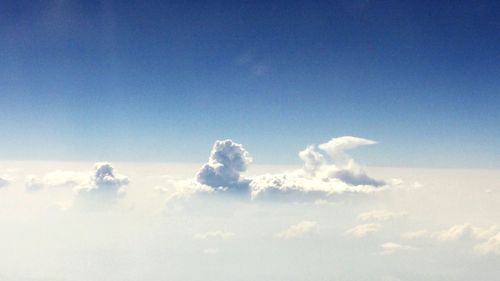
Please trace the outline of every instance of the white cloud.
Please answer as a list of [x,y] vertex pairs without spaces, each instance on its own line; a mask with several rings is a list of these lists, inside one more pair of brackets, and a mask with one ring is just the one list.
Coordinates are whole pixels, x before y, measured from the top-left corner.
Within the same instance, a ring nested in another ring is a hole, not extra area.
[[48,173],[41,177],[31,175],[26,178],[25,187],[28,192],[38,191],[47,188],[64,187],[73,188],[76,192],[77,198],[87,198],[91,201],[93,200],[106,198],[111,199],[115,198],[124,194],[124,189],[122,188],[130,182],[126,176],[115,174],[112,165],[106,162],[101,162],[94,165],[94,173],[85,172],[67,171],[58,170]]
[[194,235],[194,239],[201,240],[205,240],[213,238],[226,239],[234,238],[235,234],[231,232],[219,231],[211,231],[213,232],[199,233]]
[[346,235],[353,236],[357,238],[361,238],[366,236],[377,232],[380,230],[381,226],[382,225],[374,223],[370,223],[368,224],[364,224],[358,225],[350,229],[345,232]]
[[289,239],[298,238],[302,237],[307,234],[317,230],[317,222],[313,221],[302,221],[298,223],[298,224],[290,226],[288,229],[282,232],[276,234],[276,237],[282,239]]
[[215,188],[220,187],[236,188],[242,186],[247,187],[248,183],[244,180],[240,178],[240,173],[245,171],[252,160],[250,155],[241,144],[236,143],[228,139],[226,140],[219,140],[214,143],[208,162],[200,170],[197,175],[198,182]]
[[[350,193],[371,193],[386,190],[389,186],[386,182],[374,179],[366,175],[363,169],[342,152],[346,149],[351,149],[357,146],[376,143],[372,141],[353,137],[332,138],[328,143],[320,145],[325,150],[319,150],[313,145],[308,146],[305,150],[299,152],[299,158],[304,161],[303,169],[277,174],[266,174],[243,178],[240,174],[245,171],[252,162],[252,158],[242,145],[229,140],[217,140],[213,145],[208,162],[202,166],[196,176],[196,183],[191,180],[170,180],[167,187],[157,187],[157,189],[169,194],[169,199],[178,198],[188,198],[197,193],[209,192],[210,188],[216,192],[235,191],[250,194],[251,199],[267,198],[301,200],[306,199],[318,200],[335,194]],[[337,164],[337,155],[342,155],[346,163]]]
[[406,245],[397,244],[397,243],[388,242],[381,245],[380,246],[382,250],[381,253],[383,255],[391,255],[397,252],[404,251],[412,251],[416,250],[416,248]]
[[358,218],[363,221],[385,221],[404,216],[407,214],[404,212],[393,212],[386,210],[373,210],[371,211],[370,211],[359,214]]
[[319,150],[313,145],[308,146],[304,150],[299,152],[299,158],[304,161],[304,165],[302,169],[286,173],[270,175],[270,174],[252,177],[250,183],[252,198],[275,196],[280,194],[284,194],[296,196],[301,194],[312,199],[323,196],[329,196],[333,194],[339,194],[347,192],[356,193],[369,193],[384,190],[381,186],[387,185],[386,182],[369,177],[364,170],[345,154],[344,150],[354,148],[361,145],[374,144],[374,141],[352,137],[332,138],[329,142],[319,145]]
[[342,166],[347,165],[350,159],[344,151],[355,148],[359,146],[376,144],[376,142],[371,140],[356,137],[348,136],[342,136],[344,137],[333,138],[326,143],[320,144],[319,148],[327,153],[331,157],[336,161],[337,165]]
[[125,191],[124,191],[123,187],[129,183],[128,177],[118,174],[114,174],[114,169],[110,163],[105,162],[95,163],[94,169],[94,173],[91,179],[89,184],[78,186],[76,188],[77,193],[79,197],[84,197],[94,199],[114,199],[119,196],[123,195]]

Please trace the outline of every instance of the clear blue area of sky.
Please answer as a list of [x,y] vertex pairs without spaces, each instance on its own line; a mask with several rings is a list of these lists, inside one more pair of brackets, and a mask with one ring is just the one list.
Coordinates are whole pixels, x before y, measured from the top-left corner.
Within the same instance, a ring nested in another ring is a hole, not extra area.
[[228,137],[244,144],[258,163],[290,164],[298,163],[297,152],[308,144],[324,142],[334,136],[351,135],[380,141],[378,145],[359,149],[352,153],[363,163],[372,165],[434,167],[500,167],[500,1],[334,1],[0,1],[0,158],[6,160],[84,160],[198,162],[204,161],[214,140]]

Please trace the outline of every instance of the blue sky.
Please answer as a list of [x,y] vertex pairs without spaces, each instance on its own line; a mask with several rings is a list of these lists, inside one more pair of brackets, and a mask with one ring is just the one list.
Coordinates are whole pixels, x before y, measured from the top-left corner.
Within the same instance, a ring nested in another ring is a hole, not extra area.
[[335,136],[352,135],[380,141],[378,145],[360,149],[353,153],[363,164],[388,166],[447,167],[500,167],[499,123],[500,89],[500,5],[494,1],[320,1],[252,1],[245,3],[234,1],[127,2],[115,1],[0,1],[0,124],[0,154],[3,160],[81,160],[201,162],[207,158],[209,148],[215,139],[231,138],[245,145],[257,163],[288,164],[299,162],[296,152],[311,143],[322,143]]

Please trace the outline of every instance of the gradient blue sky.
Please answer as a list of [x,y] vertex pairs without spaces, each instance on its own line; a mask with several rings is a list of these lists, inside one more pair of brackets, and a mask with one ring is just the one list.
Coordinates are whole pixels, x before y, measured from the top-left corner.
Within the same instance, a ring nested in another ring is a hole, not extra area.
[[378,145],[360,149],[353,153],[361,163],[386,166],[449,167],[500,167],[500,5],[498,1],[225,1],[146,1],[34,1],[0,1],[0,157],[5,160],[84,160],[201,162],[206,160],[211,145],[215,139],[231,138],[245,145],[257,163],[288,164],[299,163],[296,153],[308,144],[322,143],[335,136],[352,135],[380,141]]

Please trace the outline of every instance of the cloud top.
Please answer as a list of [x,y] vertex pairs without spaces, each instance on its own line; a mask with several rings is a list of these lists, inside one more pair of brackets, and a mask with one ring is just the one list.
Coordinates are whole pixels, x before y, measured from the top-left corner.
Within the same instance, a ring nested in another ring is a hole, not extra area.
[[107,162],[99,162],[94,165],[94,173],[91,179],[90,184],[84,186],[80,186],[77,188],[79,195],[98,195],[106,197],[115,197],[125,191],[121,188],[130,182],[126,176],[115,174],[113,166]]
[[386,185],[385,181],[375,179],[367,175],[363,169],[352,159],[348,155],[344,153],[345,150],[352,149],[359,146],[373,144],[377,142],[366,139],[348,136],[346,137],[332,138],[331,140],[318,146],[310,145],[298,153],[299,158],[304,162],[302,169],[286,173],[271,175],[264,175],[253,177],[250,183],[253,198],[261,196],[274,196],[280,194],[303,194],[314,199],[318,197],[347,192],[360,193],[368,193],[378,191],[373,187],[380,187]]
[[215,188],[220,187],[232,187],[237,186],[243,182],[240,178],[240,173],[246,171],[247,167],[252,161],[250,154],[246,151],[242,145],[234,142],[229,139],[224,140],[219,140],[215,142],[212,148],[208,162],[201,168],[196,177],[198,182]]

